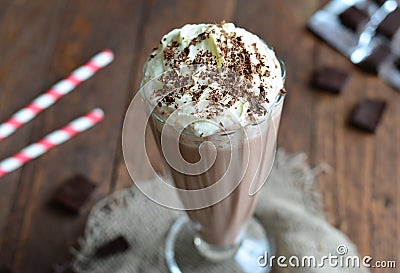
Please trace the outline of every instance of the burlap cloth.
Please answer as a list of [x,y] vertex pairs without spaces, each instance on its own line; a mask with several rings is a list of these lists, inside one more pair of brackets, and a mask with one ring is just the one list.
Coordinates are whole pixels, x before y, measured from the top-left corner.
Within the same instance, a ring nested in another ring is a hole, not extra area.
[[[168,230],[175,219],[184,212],[167,209],[154,203],[133,187],[113,194],[96,204],[88,219],[84,237],[80,241],[80,250],[75,252],[75,258],[74,266],[80,273],[103,273],[168,272],[163,255],[164,242]],[[356,248],[352,242],[341,232],[330,225],[324,218],[321,212],[320,197],[315,188],[316,176],[321,170],[321,166],[313,169],[307,166],[305,154],[293,155],[288,155],[280,149],[277,153],[274,166],[268,181],[262,190],[256,212],[257,217],[271,235],[275,237],[278,255],[303,257],[313,255],[317,258],[330,254],[337,255],[337,247],[342,244],[348,248],[348,255],[358,255]],[[94,249],[120,234],[125,235],[131,246],[128,251],[103,259],[97,259],[93,258]],[[366,268],[334,268],[328,264],[323,268],[314,268],[274,267],[272,273],[287,273],[291,272],[302,273],[368,272]],[[233,272],[226,268],[226,270],[220,268],[218,272]],[[194,272],[203,272],[201,268],[197,268]],[[153,187],[152,182],[147,182],[148,186]]]

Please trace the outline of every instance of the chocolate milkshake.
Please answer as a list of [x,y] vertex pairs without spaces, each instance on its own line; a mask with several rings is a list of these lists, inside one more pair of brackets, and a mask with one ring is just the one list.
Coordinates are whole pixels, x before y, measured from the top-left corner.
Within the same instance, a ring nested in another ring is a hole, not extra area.
[[221,248],[238,245],[248,222],[254,211],[258,196],[258,191],[267,178],[272,165],[284,94],[284,69],[271,48],[257,36],[230,23],[186,25],[180,29],[175,29],[163,37],[158,47],[154,49],[145,65],[142,85],[152,82],[155,87],[149,92],[142,93],[144,100],[154,107],[152,111],[151,126],[160,149],[170,168],[174,184],[177,188],[187,190],[198,190],[198,194],[189,198],[184,195],[180,196],[197,234],[195,242],[201,252],[205,251],[203,246]]

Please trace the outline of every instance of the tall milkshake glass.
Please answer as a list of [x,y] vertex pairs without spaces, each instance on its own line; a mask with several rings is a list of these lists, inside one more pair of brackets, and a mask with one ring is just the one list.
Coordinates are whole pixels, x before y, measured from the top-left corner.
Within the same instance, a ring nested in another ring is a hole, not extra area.
[[[263,87],[257,83],[251,73],[269,76],[270,71],[261,65],[261,58],[252,68],[251,54],[244,55],[242,64],[236,65],[234,60],[225,65],[218,60],[219,55],[231,56],[240,59],[243,55],[231,55],[228,43],[245,48],[241,39],[227,33],[229,28],[222,25],[196,35],[200,37],[207,35],[211,36],[220,30],[228,42],[222,41],[215,61],[195,60],[188,64],[177,65],[175,61],[191,55],[193,42],[178,55],[170,51],[179,42],[173,42],[163,50],[163,59],[169,58],[174,60],[172,67],[156,77],[143,81],[140,93],[148,113],[150,125],[159,149],[170,172],[170,179],[165,181],[164,189],[175,188],[181,205],[168,207],[187,211],[185,215],[178,218],[172,225],[167,235],[165,245],[165,258],[170,272],[222,272],[228,268],[230,272],[268,272],[270,267],[261,267],[258,263],[258,258],[266,252],[273,253],[274,249],[273,239],[267,235],[267,231],[263,227],[253,216],[260,190],[267,179],[272,167],[276,150],[277,132],[279,126],[284,98],[286,93],[283,84],[285,77],[285,68],[282,62],[277,59],[272,63],[282,82],[282,86],[275,93],[274,97],[263,95]],[[208,60],[214,60],[212,54],[202,54]],[[273,52],[269,46],[262,42],[263,46]],[[255,56],[261,56],[256,50]],[[216,41],[221,41],[212,37]]]

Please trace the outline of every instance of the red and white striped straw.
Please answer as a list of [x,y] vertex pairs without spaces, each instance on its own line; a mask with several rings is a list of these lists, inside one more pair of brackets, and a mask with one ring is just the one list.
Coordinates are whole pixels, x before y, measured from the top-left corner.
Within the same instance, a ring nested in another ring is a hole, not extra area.
[[73,71],[68,77],[58,82],[47,91],[35,99],[28,105],[15,113],[12,117],[2,124],[0,124],[0,141],[7,137],[16,131],[18,128],[27,123],[39,114],[39,113],[48,108],[62,97],[74,90],[77,86],[91,77],[99,70],[112,62],[114,58],[113,51],[106,49],[92,57],[87,63]]
[[28,162],[42,155],[54,147],[59,145],[67,141],[76,135],[92,127],[99,122],[104,118],[104,114],[102,110],[97,108],[90,112],[85,115],[78,118],[74,120],[66,126],[49,134],[37,142],[28,146],[19,152],[12,156],[0,162],[0,177],[1,177],[21,167]]

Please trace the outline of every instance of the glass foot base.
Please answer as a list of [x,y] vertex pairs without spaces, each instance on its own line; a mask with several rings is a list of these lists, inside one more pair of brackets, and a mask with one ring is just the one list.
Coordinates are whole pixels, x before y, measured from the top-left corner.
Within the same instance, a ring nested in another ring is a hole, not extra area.
[[[201,255],[198,249],[202,252],[207,251],[207,243],[204,247],[204,241],[200,241],[195,236],[187,216],[182,216],[175,221],[170,230],[166,238],[165,253],[165,257],[167,265],[171,273],[195,273],[199,272],[212,273],[228,272],[235,273],[267,273],[272,269],[268,266],[263,267],[259,265],[260,257],[265,255],[266,251],[270,257],[275,254],[273,241],[267,235],[261,224],[255,218],[251,219],[241,242],[234,250],[230,249],[226,251],[222,250],[219,256],[211,252]],[[225,258],[227,254],[230,258]]]

